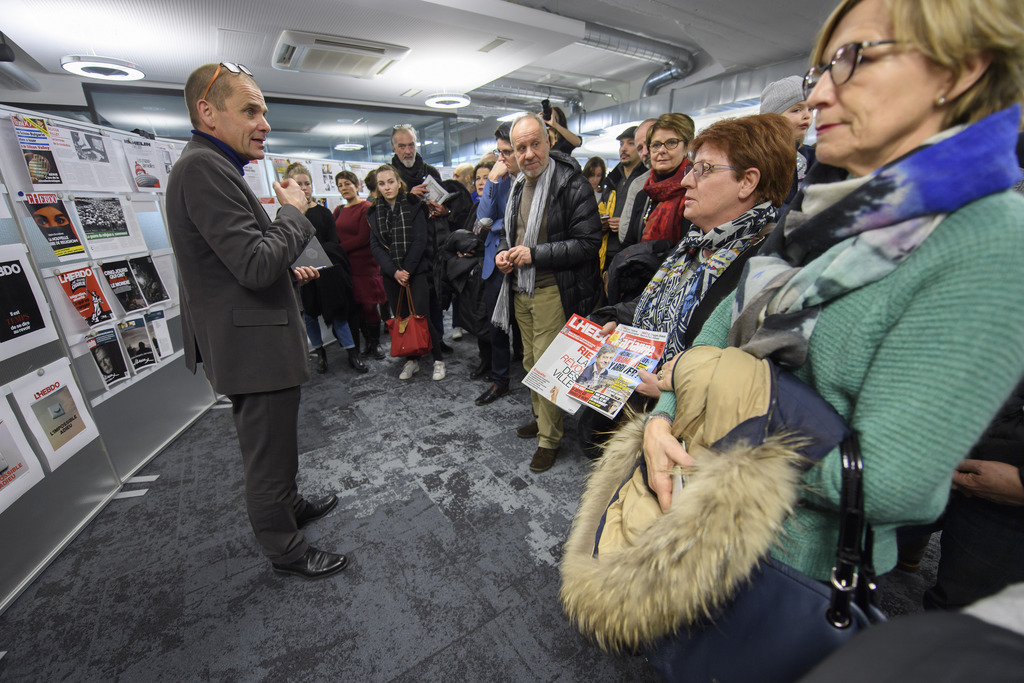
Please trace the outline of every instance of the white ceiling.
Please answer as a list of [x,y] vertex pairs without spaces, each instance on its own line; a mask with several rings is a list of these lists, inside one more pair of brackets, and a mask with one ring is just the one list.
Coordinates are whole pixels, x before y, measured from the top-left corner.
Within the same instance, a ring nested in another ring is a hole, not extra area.
[[[282,130],[319,137],[373,136],[403,117],[363,111],[373,107],[422,111],[424,123],[439,120],[436,112],[425,108],[423,100],[433,92],[469,92],[475,103],[459,114],[478,119],[521,108],[522,98],[496,96],[493,90],[505,80],[541,89],[552,87],[553,99],[566,99],[575,90],[590,111],[639,99],[644,79],[659,68],[659,64],[580,44],[589,21],[698,53],[707,74],[740,71],[784,61],[807,52],[816,31],[836,0],[387,0],[108,0],[48,0],[44,10],[32,3],[6,3],[0,28],[16,51],[16,66],[43,86],[39,93],[0,85],[0,101],[16,105],[88,105],[82,78],[62,72],[59,59],[67,54],[99,55],[133,61],[147,74],[147,80],[121,86],[180,90],[188,74],[199,64],[229,60],[249,66],[267,97],[355,104],[356,116],[341,112],[314,127],[317,109],[291,111],[289,120],[271,119]],[[273,48],[282,30],[289,29],[380,41],[410,47],[410,55],[373,80],[275,70],[271,65]],[[107,121],[120,127],[140,127],[166,135],[187,125],[182,107],[166,106],[144,90],[108,106]],[[510,40],[489,53],[478,50],[499,36]],[[366,116],[354,127],[336,119],[359,119],[359,110]],[[409,89],[422,91],[414,97],[402,97]],[[485,85],[487,93],[471,92]]]

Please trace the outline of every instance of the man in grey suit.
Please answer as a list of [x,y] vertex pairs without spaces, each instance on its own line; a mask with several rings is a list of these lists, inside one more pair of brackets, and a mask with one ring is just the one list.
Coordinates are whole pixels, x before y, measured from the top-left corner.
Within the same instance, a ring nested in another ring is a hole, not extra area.
[[272,222],[244,180],[244,168],[250,160],[263,158],[268,125],[264,97],[246,67],[230,63],[204,65],[193,72],[184,86],[186,103],[195,131],[170,174],[167,189],[168,224],[180,277],[181,316],[186,365],[193,373],[199,361],[215,390],[230,397],[243,461],[246,504],[253,531],[275,572],[311,578],[330,576],[346,567],[347,558],[308,546],[299,528],[326,515],[338,503],[335,494],[310,502],[298,494],[295,480],[298,467],[297,422],[301,383],[309,379],[305,333],[294,287],[319,276],[315,268],[290,268],[315,232],[305,215],[306,197],[292,179],[273,184],[281,208]]

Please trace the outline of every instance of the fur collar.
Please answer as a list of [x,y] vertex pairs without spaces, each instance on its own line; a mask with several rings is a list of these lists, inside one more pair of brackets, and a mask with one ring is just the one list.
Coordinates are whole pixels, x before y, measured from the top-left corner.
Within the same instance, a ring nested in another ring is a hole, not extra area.
[[606,651],[631,651],[686,626],[697,624],[725,604],[777,541],[783,522],[798,499],[802,457],[791,439],[771,437],[755,448],[743,445],[718,453],[692,453],[699,464],[688,477],[684,494],[667,513],[658,517],[636,540],[635,545],[594,557],[595,536],[612,496],[633,473],[641,456],[644,416],[636,416],[614,435],[588,481],[560,563],[562,608],[577,627]]

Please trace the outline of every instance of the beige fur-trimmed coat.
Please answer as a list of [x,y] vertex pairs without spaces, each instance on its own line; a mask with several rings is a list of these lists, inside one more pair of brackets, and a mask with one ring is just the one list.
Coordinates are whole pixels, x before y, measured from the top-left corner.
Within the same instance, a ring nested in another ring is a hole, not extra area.
[[[712,452],[709,447],[745,419],[765,414],[774,406],[770,365],[734,348],[695,347],[682,356],[673,371],[678,405],[672,431],[698,463],[686,476],[686,486],[664,515],[638,467],[642,454],[644,416],[637,416],[624,425],[610,440],[588,481],[565,547],[561,567],[563,609],[575,625],[603,649],[611,651],[633,650],[707,617],[726,602],[778,540],[780,529],[799,497],[799,482],[805,461],[799,453],[800,441],[775,435],[754,446],[741,444],[724,452]],[[604,525],[595,557],[595,539],[603,517]]]

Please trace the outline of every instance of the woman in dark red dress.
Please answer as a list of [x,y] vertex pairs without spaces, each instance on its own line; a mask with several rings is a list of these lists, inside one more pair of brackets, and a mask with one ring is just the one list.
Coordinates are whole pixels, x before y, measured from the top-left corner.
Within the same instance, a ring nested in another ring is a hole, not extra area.
[[[362,355],[382,359],[386,356],[379,343],[381,331],[380,326],[381,319],[378,306],[386,300],[379,267],[370,250],[369,237],[370,227],[365,215],[371,204],[357,196],[360,182],[357,176],[349,171],[341,171],[335,178],[339,191],[348,204],[335,209],[334,216],[339,241],[349,258],[352,275],[354,298],[362,313],[362,324],[358,327],[362,330],[365,340]],[[356,326],[351,327],[358,344],[358,332]]]

